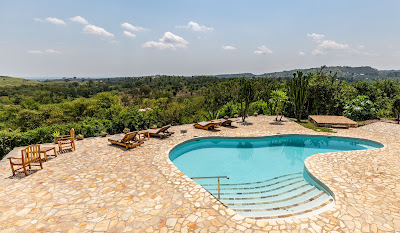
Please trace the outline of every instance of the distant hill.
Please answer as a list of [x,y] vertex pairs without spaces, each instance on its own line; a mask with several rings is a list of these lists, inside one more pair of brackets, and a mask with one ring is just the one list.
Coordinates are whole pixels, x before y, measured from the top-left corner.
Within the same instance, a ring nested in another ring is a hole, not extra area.
[[[360,67],[338,66],[334,66],[330,67],[326,67],[324,70],[328,72],[332,71],[332,73],[337,73],[337,77],[340,79],[349,81],[370,80],[378,79],[379,80],[390,78],[400,79],[400,70],[383,70],[381,71],[371,67],[367,66]],[[215,77],[223,78],[246,77],[257,77],[278,78],[282,78],[293,77],[293,73],[297,71],[301,71],[304,73],[312,72],[316,72],[318,68],[310,68],[308,69],[296,69],[288,71],[275,72],[271,73],[265,73],[260,75],[256,75],[249,73],[233,74],[215,75]]]
[[3,86],[18,86],[24,84],[28,85],[32,84],[36,84],[40,82],[32,80],[27,79],[17,78],[5,76],[0,76],[0,87]]

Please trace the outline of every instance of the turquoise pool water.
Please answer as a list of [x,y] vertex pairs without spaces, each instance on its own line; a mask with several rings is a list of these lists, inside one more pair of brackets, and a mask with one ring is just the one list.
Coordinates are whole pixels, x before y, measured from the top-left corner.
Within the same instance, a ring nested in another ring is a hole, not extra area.
[[[381,143],[359,139],[336,137],[300,135],[281,135],[277,136],[258,138],[206,138],[190,140],[174,148],[170,153],[170,159],[179,169],[189,177],[229,176],[229,180],[221,179],[221,201],[230,206],[239,205],[237,200],[252,199],[249,205],[254,209],[254,204],[261,203],[260,209],[267,209],[272,206],[264,200],[274,196],[274,203],[273,207],[289,205],[286,200],[292,201],[296,198],[300,204],[302,199],[310,198],[311,192],[307,197],[307,189],[327,193],[326,189],[311,181],[304,169],[304,161],[307,157],[319,153],[371,149],[384,147]],[[193,180],[201,185],[216,197],[216,180],[197,180]],[[249,216],[268,216],[268,213],[254,213]],[[308,204],[302,209],[313,207]],[[242,212],[248,216],[245,212],[252,212],[247,209]],[[246,205],[241,200],[240,207]],[[323,194],[317,194],[318,198]]]

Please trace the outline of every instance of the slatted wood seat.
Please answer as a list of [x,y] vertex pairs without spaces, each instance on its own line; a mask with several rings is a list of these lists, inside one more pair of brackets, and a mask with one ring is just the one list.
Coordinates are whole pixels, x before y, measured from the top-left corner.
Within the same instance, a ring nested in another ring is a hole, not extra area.
[[223,124],[220,122],[214,122],[210,121],[208,122],[199,122],[194,124],[194,127],[197,128],[207,130],[213,129],[217,126]]
[[58,147],[59,145],[59,151],[62,152],[69,150],[75,150],[75,130],[72,128],[70,131],[70,135],[66,135],[57,137]]
[[112,144],[116,144],[122,146],[124,146],[127,150],[133,148],[137,146],[139,146],[144,143],[143,141],[137,138],[138,132],[139,131],[135,131],[135,132],[128,133],[123,137],[115,136],[108,139],[108,141],[112,143]]
[[171,126],[172,125],[167,125],[161,128],[156,129],[152,129],[146,130],[149,132],[149,136],[154,137],[165,138],[172,135],[173,133],[174,132],[169,132],[168,130]]
[[[15,175],[17,170],[23,169],[26,176],[28,175],[27,169],[26,167],[28,166],[30,170],[32,166],[40,166],[41,170],[42,168],[43,170],[42,161],[40,150],[40,145],[31,145],[21,150],[21,157],[11,157],[7,159],[9,159],[13,175]],[[13,167],[16,165],[21,166],[20,168],[16,169]],[[40,164],[35,164],[38,163]]]

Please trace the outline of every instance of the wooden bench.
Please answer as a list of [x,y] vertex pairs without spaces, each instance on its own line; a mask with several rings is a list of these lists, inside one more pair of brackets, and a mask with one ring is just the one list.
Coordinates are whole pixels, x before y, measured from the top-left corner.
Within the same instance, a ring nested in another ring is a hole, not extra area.
[[[28,166],[30,170],[32,166],[40,166],[41,169],[43,169],[42,162],[41,154],[40,145],[31,145],[21,150],[21,157],[11,157],[7,159],[9,159],[13,175],[15,175],[17,170],[23,169],[26,176],[28,175],[26,166]],[[22,166],[20,168],[16,169],[13,167],[16,165]],[[35,163],[39,163],[40,164],[35,164]]]

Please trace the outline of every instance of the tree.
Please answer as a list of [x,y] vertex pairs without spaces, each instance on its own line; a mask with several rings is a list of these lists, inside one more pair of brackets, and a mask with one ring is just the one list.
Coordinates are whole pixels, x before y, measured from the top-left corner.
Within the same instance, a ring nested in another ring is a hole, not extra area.
[[299,121],[301,120],[302,114],[304,110],[304,106],[308,98],[309,94],[309,81],[314,74],[315,73],[309,73],[305,77],[301,71],[296,71],[298,72],[293,74],[294,77],[288,81],[288,95],[294,107],[294,112],[296,120]]
[[239,82],[240,85],[238,95],[238,100],[240,103],[240,107],[242,119],[242,120],[244,123],[247,116],[249,107],[251,102],[253,102],[255,94],[254,92],[254,88],[250,80],[243,78],[241,78]]
[[224,86],[220,85],[216,85],[218,86],[213,86],[206,89],[203,94],[204,94],[205,99],[204,99],[207,111],[208,111],[206,115],[205,116],[208,120],[212,120],[217,118],[219,109],[225,104],[226,104],[225,96],[226,92]]
[[400,124],[400,96],[396,97],[394,101],[392,103],[392,111],[394,115],[397,119],[398,124]]
[[278,116],[281,115],[279,121],[281,121],[283,116],[283,108],[288,98],[287,97],[286,92],[278,90],[271,92],[271,97],[269,101],[273,106],[274,111],[276,114],[276,119],[274,120],[278,121]]

